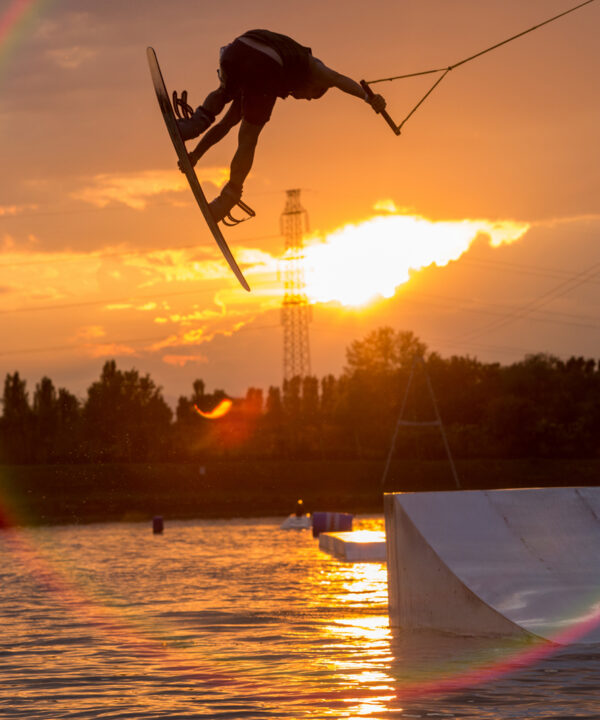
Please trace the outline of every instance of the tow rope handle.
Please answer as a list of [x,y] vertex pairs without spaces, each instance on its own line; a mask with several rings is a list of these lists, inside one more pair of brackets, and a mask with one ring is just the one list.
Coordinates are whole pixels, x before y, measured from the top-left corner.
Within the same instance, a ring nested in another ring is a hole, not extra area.
[[[400,127],[396,125],[396,124],[387,112],[386,110],[382,110],[379,114],[384,118],[387,123],[396,135],[399,136],[401,132]],[[369,99],[373,98],[374,94],[367,82],[365,80],[361,80],[360,83],[361,87],[363,88]]]

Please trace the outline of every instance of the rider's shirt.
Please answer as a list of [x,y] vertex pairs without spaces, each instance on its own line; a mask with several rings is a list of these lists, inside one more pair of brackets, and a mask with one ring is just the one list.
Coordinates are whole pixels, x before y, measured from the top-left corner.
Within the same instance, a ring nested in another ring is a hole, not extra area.
[[245,33],[221,50],[220,74],[226,93],[230,99],[240,98],[242,105],[242,117],[254,124],[262,125],[268,121],[277,97],[285,98],[293,91],[301,88],[308,78],[310,65],[311,49],[303,46],[287,36],[266,30],[252,30]]

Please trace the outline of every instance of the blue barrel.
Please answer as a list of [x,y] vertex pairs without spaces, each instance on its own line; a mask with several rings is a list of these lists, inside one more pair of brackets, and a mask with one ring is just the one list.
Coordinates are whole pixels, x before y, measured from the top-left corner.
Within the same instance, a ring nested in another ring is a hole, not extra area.
[[312,517],[312,531],[313,537],[318,537],[321,532],[325,532],[327,529],[327,520],[328,512],[313,512]]
[[342,532],[351,531],[353,522],[353,515],[348,513],[332,513],[333,517],[332,521],[334,525],[333,530]]
[[314,512],[312,516],[312,527],[313,537],[318,537],[321,532],[331,532],[338,531],[343,532],[352,530],[353,515],[348,513],[330,512]]

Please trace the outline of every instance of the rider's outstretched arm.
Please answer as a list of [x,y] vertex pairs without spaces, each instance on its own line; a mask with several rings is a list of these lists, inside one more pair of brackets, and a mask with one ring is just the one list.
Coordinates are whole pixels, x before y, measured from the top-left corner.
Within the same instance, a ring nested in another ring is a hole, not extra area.
[[318,81],[329,87],[335,87],[346,93],[364,100],[368,102],[373,108],[378,113],[385,109],[386,105],[385,99],[380,95],[375,94],[368,96],[363,88],[359,83],[327,66],[321,61],[316,58],[311,58],[311,73]]
[[206,132],[194,150],[189,153],[190,160],[193,166],[205,154],[207,150],[222,139],[236,125],[241,121],[241,100],[235,99],[227,112],[221,121]]

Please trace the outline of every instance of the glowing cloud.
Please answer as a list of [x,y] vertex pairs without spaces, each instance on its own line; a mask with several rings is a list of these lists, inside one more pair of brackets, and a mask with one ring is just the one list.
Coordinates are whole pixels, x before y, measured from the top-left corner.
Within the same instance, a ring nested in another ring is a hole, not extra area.
[[113,303],[105,305],[105,310],[109,311],[130,310],[135,310],[141,312],[149,311],[154,310],[158,307],[156,302],[148,302],[143,304],[123,303]]
[[50,60],[60,67],[64,69],[70,70],[78,68],[84,62],[94,57],[96,53],[92,50],[77,45],[75,46],[48,51],[47,56]]
[[163,362],[169,365],[180,367],[185,367],[188,363],[199,364],[208,362],[207,358],[202,355],[179,355],[171,354],[163,356]]
[[[60,343],[73,345],[74,350],[93,357],[158,355],[166,366],[183,367],[205,362],[199,347],[218,337],[229,337],[280,307],[284,292],[282,270],[286,258],[279,252],[256,248],[251,242],[234,248],[237,257],[252,280],[253,293],[249,296],[237,287],[215,244],[133,250],[126,246],[109,246],[94,253],[66,251],[42,252],[35,237],[17,239],[5,234],[0,240],[3,258],[0,264],[1,313],[28,312],[23,317],[36,326],[37,310],[74,308],[71,318],[64,312],[64,333]],[[443,265],[464,255],[477,237],[495,247],[520,239],[530,226],[524,223],[470,219],[450,222],[436,222],[394,207],[392,201],[382,201],[378,214],[363,222],[343,227],[323,236],[307,238],[303,261],[307,295],[311,303],[334,303],[351,309],[379,298],[390,298],[415,271],[432,264]],[[153,186],[142,183],[127,190],[134,197],[149,199],[153,193],[185,180],[176,171],[162,175],[164,181]],[[106,187],[118,187],[106,177]]]
[[204,412],[199,409],[197,405],[194,405],[194,408],[198,414],[204,418],[209,419],[217,419],[222,417],[226,415],[230,410],[233,404],[231,400],[226,398],[221,401],[212,411],[208,412]]
[[381,214],[388,213],[398,214],[399,209],[393,200],[388,198],[386,199],[378,200],[373,207],[374,211]]
[[27,204],[21,205],[0,206],[0,217],[5,216],[13,216],[21,214],[26,212],[30,212],[35,210],[39,207],[34,204]]
[[513,242],[521,238],[529,228],[529,224],[506,221],[494,222],[483,220],[473,220],[434,222],[419,216],[407,215],[388,215],[376,217],[359,224],[346,226],[326,236],[324,242],[309,245],[304,252],[306,292],[312,302],[336,302],[352,306],[362,305],[378,297],[391,298],[397,287],[409,280],[410,273],[434,264],[442,267],[467,251],[477,236],[485,234],[493,247]]
[[[111,203],[120,203],[137,210],[143,210],[151,198],[168,193],[177,193],[188,190],[187,180],[177,169],[167,171],[150,171],[117,175],[101,174],[94,177],[91,185],[73,193],[72,197],[102,208]],[[203,168],[198,171],[199,181],[204,182],[209,182],[219,188],[226,182],[229,171],[225,168]]]
[[96,325],[92,325],[83,327],[77,332],[76,339],[87,341],[95,340],[106,336],[106,331],[102,326]]
[[103,343],[105,344],[92,345],[88,345],[83,348],[87,355],[94,358],[105,357],[109,357],[132,356],[137,354],[134,349],[124,344],[118,343]]

